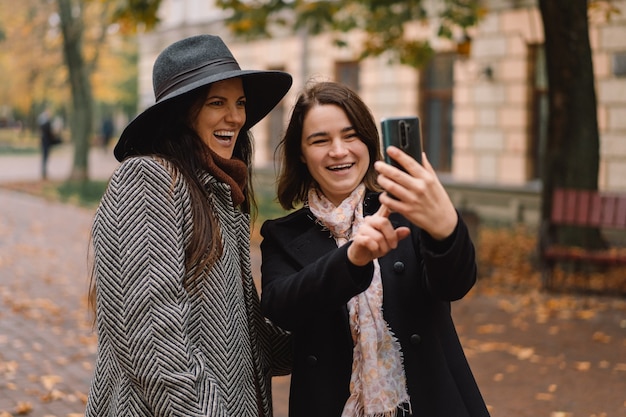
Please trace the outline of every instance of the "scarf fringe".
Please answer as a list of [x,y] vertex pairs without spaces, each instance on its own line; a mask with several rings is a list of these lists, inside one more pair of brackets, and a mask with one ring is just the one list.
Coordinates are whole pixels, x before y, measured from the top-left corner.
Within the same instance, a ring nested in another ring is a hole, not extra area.
[[408,415],[412,415],[412,406],[410,400],[397,406],[395,409],[387,411],[370,414],[365,414],[361,403],[355,410],[355,417],[404,417],[408,414]]

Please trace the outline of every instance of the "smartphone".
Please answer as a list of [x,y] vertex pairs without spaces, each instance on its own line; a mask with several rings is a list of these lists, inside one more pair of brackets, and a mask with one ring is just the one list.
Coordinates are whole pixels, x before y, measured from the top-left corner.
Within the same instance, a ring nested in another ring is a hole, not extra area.
[[417,162],[422,163],[422,146],[420,121],[418,117],[413,116],[408,117],[386,118],[381,121],[381,127],[383,142],[383,150],[385,162],[398,168],[404,170],[404,168],[388,156],[386,150],[390,146],[395,146],[414,158]]

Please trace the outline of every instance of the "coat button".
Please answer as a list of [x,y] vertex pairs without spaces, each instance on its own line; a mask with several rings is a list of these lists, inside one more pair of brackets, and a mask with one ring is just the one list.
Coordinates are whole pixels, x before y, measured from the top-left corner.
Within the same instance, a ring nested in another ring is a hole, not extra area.
[[315,366],[316,365],[318,360],[316,356],[312,355],[310,355],[306,357],[306,361],[307,365],[311,366]]
[[393,269],[395,273],[400,273],[404,272],[405,268],[405,267],[404,263],[400,261],[396,261],[393,266]]
[[410,343],[415,346],[419,345],[421,343],[421,339],[420,335],[416,334],[414,334],[410,336]]

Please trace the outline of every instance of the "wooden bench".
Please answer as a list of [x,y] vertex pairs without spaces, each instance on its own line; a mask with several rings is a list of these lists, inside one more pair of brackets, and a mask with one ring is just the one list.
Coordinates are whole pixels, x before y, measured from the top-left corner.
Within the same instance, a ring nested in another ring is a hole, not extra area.
[[626,248],[613,248],[590,250],[578,247],[558,245],[552,242],[553,234],[553,226],[594,227],[604,230],[613,230],[621,234],[621,230],[626,230],[626,195],[611,193],[601,193],[596,191],[572,189],[555,189],[553,193],[551,214],[549,224],[541,230],[539,247],[542,264],[542,279],[544,288],[548,289],[552,288],[552,277],[555,264],[559,262],[569,262],[573,264],[590,264],[610,266],[626,265]]

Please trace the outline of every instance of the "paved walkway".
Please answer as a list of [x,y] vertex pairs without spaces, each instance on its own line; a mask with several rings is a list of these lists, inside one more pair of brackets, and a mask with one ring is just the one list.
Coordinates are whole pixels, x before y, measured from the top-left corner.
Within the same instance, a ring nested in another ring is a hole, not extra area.
[[[85,298],[88,284],[87,258],[89,231],[94,211],[48,201],[1,188],[2,182],[38,179],[38,160],[36,156],[0,157],[0,417],[27,415],[33,417],[77,417],[82,415],[94,362],[96,338],[91,329]],[[626,417],[626,301],[620,298],[571,296],[555,296],[534,292],[504,293],[491,291],[480,285],[465,299],[454,304],[453,311],[461,338],[481,389],[494,417]],[[95,149],[91,156],[93,178],[107,178],[117,164],[112,157]],[[71,152],[60,148],[50,159],[50,177],[62,179],[69,171]],[[280,378],[274,383],[276,417],[286,417],[287,378]],[[259,265],[258,244],[252,248],[255,272]]]
[[[36,181],[41,179],[41,160],[39,154],[30,154],[4,155],[0,154],[0,183],[11,181]],[[73,151],[70,145],[65,144],[53,148],[49,157],[48,164],[48,178],[51,180],[63,180],[69,177],[73,155]],[[89,173],[91,178],[96,179],[103,179],[108,178],[118,164],[113,155],[112,151],[105,153],[101,148],[92,148],[89,157]]]

